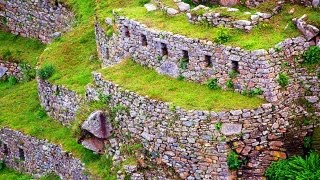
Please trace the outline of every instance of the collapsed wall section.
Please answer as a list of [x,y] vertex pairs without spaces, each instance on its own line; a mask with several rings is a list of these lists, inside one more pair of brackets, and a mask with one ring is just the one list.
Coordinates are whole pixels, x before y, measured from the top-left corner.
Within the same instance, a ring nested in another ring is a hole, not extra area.
[[59,176],[63,179],[89,179],[88,175],[86,174],[84,166],[79,159],[72,157],[68,152],[64,152],[61,147],[50,143],[44,140],[39,140],[33,137],[27,136],[18,131],[13,130],[6,128],[2,128],[0,131],[0,149],[1,147],[0,159],[4,162],[6,166],[14,169],[18,171],[27,173],[36,176],[43,176],[47,174],[53,173]]
[[27,1],[23,0],[0,0],[0,19],[2,24],[8,28],[11,33],[23,36],[24,37],[40,39],[44,43],[48,43],[54,38],[61,35],[61,33],[71,29],[74,19],[73,13],[69,10],[62,4],[57,1],[39,0],[40,1],[30,0]]
[[23,74],[22,69],[18,63],[12,62],[4,61],[0,59],[0,79],[7,78],[11,76],[15,77],[16,79],[21,80],[23,79]]

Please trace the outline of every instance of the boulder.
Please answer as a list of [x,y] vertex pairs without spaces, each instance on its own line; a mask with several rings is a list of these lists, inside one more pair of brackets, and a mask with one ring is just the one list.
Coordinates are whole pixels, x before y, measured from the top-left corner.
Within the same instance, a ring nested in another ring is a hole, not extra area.
[[105,139],[109,137],[110,137],[112,130],[112,126],[110,122],[109,116],[106,115],[106,113],[100,110],[99,110],[90,114],[90,115],[86,121],[82,124],[82,129],[86,130],[95,136],[95,137]]
[[189,11],[190,9],[190,5],[186,3],[182,2],[178,2],[177,5],[179,9],[179,10],[184,12],[185,11]]
[[268,13],[264,13],[258,12],[256,14],[260,16],[260,17],[264,19],[268,19],[272,17],[272,15]]
[[224,123],[223,122],[221,129],[221,133],[227,136],[232,135],[240,134],[242,129],[242,125],[240,124]]
[[300,18],[298,19],[294,18],[293,21],[296,25],[299,30],[305,37],[308,41],[309,41],[318,35],[320,30],[316,27],[312,25],[307,24],[304,20],[307,16],[306,14],[304,15]]
[[8,70],[8,68],[0,66],[0,78],[1,78],[5,75]]
[[54,33],[50,36],[54,39],[61,37],[62,33],[60,32],[56,32]]
[[242,26],[250,26],[252,23],[250,21],[246,20],[238,20],[234,22],[236,24]]
[[173,8],[167,8],[167,14],[172,16],[178,14],[179,12],[179,11]]
[[96,138],[88,138],[84,140],[83,140],[81,144],[86,148],[95,152],[100,153],[104,153],[104,141],[100,139]]
[[145,4],[144,6],[148,12],[157,10],[157,7],[153,4],[147,3],[149,4]]
[[308,102],[313,103],[315,103],[320,99],[316,96],[305,96],[305,98]]
[[157,68],[157,71],[161,74],[170,75],[168,76],[178,77],[179,75],[179,69],[177,65],[174,62],[166,61],[164,63],[163,62],[159,68]]
[[320,0],[313,0],[312,2],[312,6],[315,8],[320,6]]

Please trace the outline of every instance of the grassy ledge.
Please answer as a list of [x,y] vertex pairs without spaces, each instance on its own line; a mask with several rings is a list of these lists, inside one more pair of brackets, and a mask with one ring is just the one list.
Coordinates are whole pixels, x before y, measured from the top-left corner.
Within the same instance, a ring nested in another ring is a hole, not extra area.
[[40,42],[40,41],[32,39],[25,38],[6,32],[0,30],[0,59],[2,59],[8,61],[20,62],[24,62],[33,66],[37,65],[37,57],[41,54],[45,47],[45,45]]
[[67,151],[72,152],[72,154],[86,164],[86,168],[94,175],[111,179],[116,179],[111,170],[112,165],[112,161],[108,160],[106,156],[94,155],[91,151],[86,149],[76,141],[72,134],[71,129],[63,126],[58,122],[46,116],[44,111],[41,107],[38,99],[36,81],[31,81],[26,83],[22,83],[12,86],[4,82],[0,82],[0,104],[5,105],[0,107],[0,127],[6,127],[23,132],[25,134],[33,136],[42,139],[46,139],[55,144],[60,144],[66,152]]
[[[221,29],[228,31],[232,38],[225,45],[237,46],[248,50],[263,49],[268,49],[273,47],[278,43],[284,40],[284,39],[299,36],[300,34],[292,22],[292,18],[296,17],[300,17],[304,14],[308,14],[309,21],[318,26],[320,22],[320,11],[310,8],[294,5],[285,5],[282,12],[272,18],[269,22],[261,23],[251,31],[247,33],[241,30],[235,29],[218,28],[202,24],[193,25],[188,22],[185,14],[178,15],[173,17],[167,15],[161,11],[147,12],[144,7],[135,7],[123,8],[118,10],[119,14],[138,21],[148,26],[148,27],[160,30],[168,31],[194,38],[205,39],[214,41]],[[293,14],[289,14],[290,9],[294,8],[295,10]]]
[[13,170],[6,168],[4,168],[0,170],[0,179],[7,180],[28,180],[32,179],[31,176],[23,174],[20,173]]
[[257,98],[252,98],[241,95],[241,94],[230,91],[218,90],[211,90],[206,86],[195,83],[185,81],[181,81],[164,75],[160,75],[155,71],[140,65],[131,60],[127,60],[119,64],[99,71],[103,74],[105,79],[109,80],[125,88],[143,95],[147,95],[151,98],[167,102],[171,102],[176,105],[186,109],[199,109],[204,110],[219,111],[237,109],[249,109],[257,107],[264,103],[264,100]]

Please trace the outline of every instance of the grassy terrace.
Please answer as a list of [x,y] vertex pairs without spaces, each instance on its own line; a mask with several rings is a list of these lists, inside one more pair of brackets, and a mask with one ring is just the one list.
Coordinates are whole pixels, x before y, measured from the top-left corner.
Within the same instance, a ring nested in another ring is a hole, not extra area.
[[0,59],[3,59],[9,61],[13,61],[24,62],[33,66],[35,66],[37,62],[37,57],[41,54],[45,47],[42,43],[37,40],[36,40],[25,38],[8,33],[0,30]]
[[[320,11],[296,5],[286,5],[281,13],[271,19],[268,23],[264,23],[255,28],[249,33],[240,30],[232,29],[225,30],[231,35],[231,39],[226,43],[227,45],[238,46],[249,50],[260,49],[268,49],[287,38],[294,37],[301,35],[291,21],[292,17],[300,17],[305,13],[309,15],[309,21],[316,25],[320,25]],[[144,7],[131,7],[119,9],[119,14],[123,15],[141,22],[151,28],[168,31],[181,34],[190,37],[203,39],[214,40],[218,35],[218,33],[221,28],[217,28],[205,25],[193,25],[188,22],[185,14],[183,14],[171,17],[160,11],[151,12],[147,12]],[[288,13],[293,7],[295,10],[293,14]]]
[[111,171],[111,162],[104,156],[95,155],[89,150],[85,149],[82,145],[78,144],[75,138],[74,138],[70,129],[63,126],[56,121],[46,116],[44,111],[41,107],[38,99],[36,83],[35,81],[30,81],[32,82],[18,84],[14,86],[10,86],[8,83],[0,82],[0,104],[3,104],[0,107],[0,127],[7,127],[21,131],[26,134],[42,139],[47,139],[51,142],[57,144],[61,144],[64,150],[67,151],[72,152],[74,156],[81,159],[86,165],[90,172],[98,176],[115,179]]
[[264,101],[258,98],[250,98],[231,91],[215,90],[211,90],[205,86],[185,81],[180,81],[176,79],[168,77],[169,76],[160,75],[155,71],[151,69],[143,67],[140,65],[130,60],[127,60],[120,64],[112,67],[101,70],[102,73],[105,79],[115,82],[125,88],[143,95],[147,95],[154,99],[162,100],[167,102],[171,102],[175,105],[188,109],[197,109],[218,111],[245,108],[252,108],[257,107],[263,103]]

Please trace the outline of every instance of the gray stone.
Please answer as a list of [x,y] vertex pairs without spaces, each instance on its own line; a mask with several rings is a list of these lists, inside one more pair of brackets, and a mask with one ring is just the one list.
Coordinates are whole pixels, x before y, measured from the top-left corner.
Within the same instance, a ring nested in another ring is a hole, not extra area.
[[177,65],[176,64],[176,63],[168,61],[166,61],[161,64],[161,66],[156,70],[161,74],[163,74],[175,77],[178,77],[179,75],[179,69]]
[[99,110],[90,114],[90,115],[86,121],[82,124],[82,129],[84,129],[91,133],[96,137],[105,139],[106,138],[110,137],[112,129],[111,123],[109,121],[109,116],[106,115],[106,113],[100,110]]
[[272,17],[272,15],[268,13],[264,13],[258,12],[256,14],[260,16],[260,17],[264,19],[268,19]]
[[112,18],[106,18],[105,21],[107,25],[112,25],[113,23],[113,22]]
[[155,5],[148,3],[149,4],[145,4],[144,6],[148,12],[157,10],[157,7]]
[[241,133],[242,128],[242,124],[237,124],[227,123],[223,123],[221,129],[221,133],[227,136]]
[[154,137],[152,137],[154,136],[146,132],[143,132],[141,135],[142,137],[149,141],[152,141]]
[[312,6],[315,8],[320,6],[320,0],[313,0],[312,2]]
[[182,2],[178,2],[180,3],[177,3],[177,5],[180,11],[184,11],[182,12],[190,10],[190,5],[186,3]]
[[315,103],[320,99],[316,96],[305,96],[305,98],[308,102],[313,103]]
[[251,20],[254,21],[258,21],[259,19],[259,15],[251,15]]
[[0,78],[1,78],[5,75],[8,70],[8,68],[0,66]]
[[242,26],[250,26],[252,23],[250,21],[246,20],[236,20],[238,21],[234,21],[234,23]]
[[167,14],[172,16],[178,14],[179,12],[179,11],[173,8],[167,8]]
[[88,138],[84,140],[81,143],[84,147],[95,152],[100,153],[104,153],[104,144],[103,140],[96,138]]
[[51,38],[55,39],[61,37],[62,33],[60,32],[56,32],[52,34],[51,37]]
[[304,19],[308,16],[305,13],[303,16],[298,19],[293,19],[293,21],[296,25],[300,32],[305,36],[308,41],[315,37],[319,34],[320,30],[316,27],[312,25],[307,24]]

